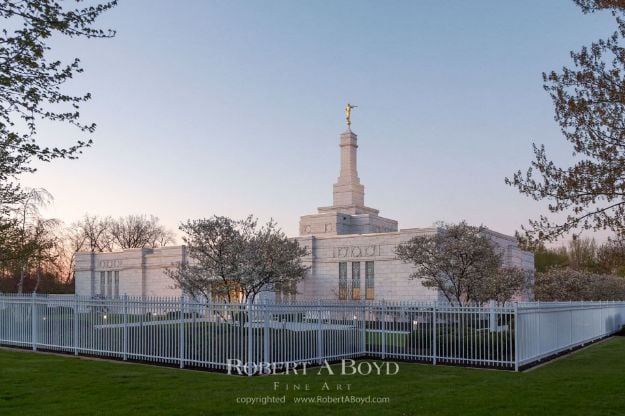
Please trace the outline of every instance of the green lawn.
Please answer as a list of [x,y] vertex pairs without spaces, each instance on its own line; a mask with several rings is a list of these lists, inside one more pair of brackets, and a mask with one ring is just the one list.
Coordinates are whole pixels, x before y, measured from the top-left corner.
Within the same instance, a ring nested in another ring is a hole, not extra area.
[[[625,410],[625,337],[617,337],[525,373],[401,363],[399,374],[392,376],[339,376],[317,375],[317,369],[309,369],[309,375],[287,376],[237,377],[212,373],[164,368],[128,363],[110,362],[23,352],[0,350],[0,415],[150,415],[286,414],[307,415],[465,415],[622,415]],[[340,395],[389,397],[390,404],[293,404],[294,397],[336,396]],[[286,396],[286,404],[250,405],[236,404],[236,397]],[[311,391],[274,391],[274,381],[282,386],[309,385]],[[350,391],[321,391],[324,381],[330,386],[351,384]]]

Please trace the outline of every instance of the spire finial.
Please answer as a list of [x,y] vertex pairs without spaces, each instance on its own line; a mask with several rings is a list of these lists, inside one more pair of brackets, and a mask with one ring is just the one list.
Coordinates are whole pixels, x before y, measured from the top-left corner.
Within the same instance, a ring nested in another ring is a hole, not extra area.
[[348,128],[352,127],[351,126],[351,111],[353,108],[357,108],[359,106],[352,105],[349,103],[347,103],[345,109],[346,120]]

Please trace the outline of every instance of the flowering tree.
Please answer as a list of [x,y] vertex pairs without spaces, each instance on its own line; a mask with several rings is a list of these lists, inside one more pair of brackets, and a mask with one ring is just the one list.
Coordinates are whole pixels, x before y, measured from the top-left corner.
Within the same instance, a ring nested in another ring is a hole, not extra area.
[[464,222],[457,224],[445,224],[433,235],[417,236],[396,248],[397,257],[407,263],[411,263],[417,268],[410,278],[420,280],[423,286],[437,289],[452,303],[462,304],[474,302],[481,303],[493,299],[502,302],[508,301],[523,288],[527,280],[527,273],[521,269],[509,267],[503,267],[501,255],[495,251],[493,244],[484,234],[484,228],[471,226]]
[[625,300],[625,279],[621,277],[607,274],[599,274],[581,270],[575,270],[568,268],[553,268],[543,272],[536,274],[534,291],[536,299],[545,301],[616,300]]
[[297,241],[290,239],[271,221],[259,228],[257,224],[257,220],[250,216],[243,220],[234,220],[227,217],[214,216],[208,219],[190,220],[179,227],[186,235],[183,239],[188,249],[189,261],[182,261],[167,272],[179,288],[194,297],[209,299],[217,297],[232,302],[252,300],[262,291],[273,290],[274,285],[293,289],[294,283],[302,279],[309,268],[303,265],[302,258],[308,251],[299,245]]

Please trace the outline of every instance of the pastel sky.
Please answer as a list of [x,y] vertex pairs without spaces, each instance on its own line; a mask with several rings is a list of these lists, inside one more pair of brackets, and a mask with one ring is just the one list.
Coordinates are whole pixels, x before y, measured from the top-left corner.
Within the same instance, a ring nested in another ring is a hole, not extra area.
[[[70,223],[88,213],[101,215],[154,214],[171,229],[187,218],[209,217],[214,214],[242,217],[252,212],[263,220],[273,217],[289,235],[297,235],[299,216],[316,212],[316,207],[332,205],[332,186],[339,172],[339,135],[345,128],[343,108],[346,102],[360,105],[353,113],[353,131],[359,135],[359,175],[366,189],[365,204],[381,210],[381,215],[399,220],[400,228],[425,227],[439,221],[481,223],[499,232],[512,233],[545,208],[504,184],[504,178],[527,166],[532,157],[531,142],[544,143],[554,159],[567,164],[572,154],[553,119],[553,104],[542,88],[541,73],[570,64],[569,52],[611,33],[615,26],[609,13],[585,15],[570,1],[291,1],[172,1],[126,0],[100,20],[101,26],[116,28],[118,37],[110,40],[59,40],[53,47],[61,58],[80,57],[85,70],[69,87],[76,92],[91,91],[94,99],[81,110],[85,119],[98,123],[93,145],[79,160],[40,165],[38,173],[23,177],[24,185],[45,188],[55,196],[55,204],[46,213]],[[73,129],[46,125],[39,132],[42,143],[68,144],[78,137]]]

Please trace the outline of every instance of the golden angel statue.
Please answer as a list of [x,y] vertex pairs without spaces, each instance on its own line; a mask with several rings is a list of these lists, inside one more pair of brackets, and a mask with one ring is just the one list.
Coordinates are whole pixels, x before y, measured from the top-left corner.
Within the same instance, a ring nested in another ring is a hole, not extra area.
[[348,128],[351,126],[351,111],[353,108],[357,108],[359,106],[351,105],[352,104],[347,103],[345,110],[346,120]]

